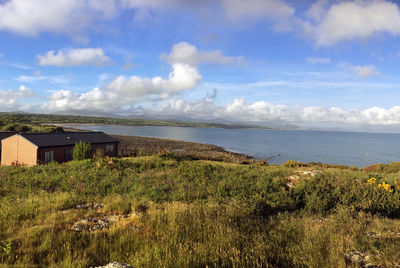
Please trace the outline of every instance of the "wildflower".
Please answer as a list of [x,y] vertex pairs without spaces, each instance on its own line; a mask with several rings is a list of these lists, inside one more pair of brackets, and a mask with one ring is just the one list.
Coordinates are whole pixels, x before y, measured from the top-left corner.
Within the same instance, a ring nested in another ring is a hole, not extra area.
[[376,182],[376,178],[373,177],[371,178],[366,182],[369,184],[375,184]]
[[380,183],[382,184],[378,184],[378,188],[382,188],[386,191],[390,192],[394,191],[391,189],[391,185],[384,182]]

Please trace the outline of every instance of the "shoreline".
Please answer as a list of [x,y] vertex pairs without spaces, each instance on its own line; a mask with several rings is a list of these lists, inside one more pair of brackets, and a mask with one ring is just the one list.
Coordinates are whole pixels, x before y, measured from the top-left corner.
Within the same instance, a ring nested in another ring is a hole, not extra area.
[[[119,155],[127,157],[133,156],[157,154],[158,153],[165,150],[179,157],[192,159],[195,160],[204,160],[221,161],[241,164],[254,162],[256,158],[245,154],[226,150],[222,147],[212,144],[192,142],[163,138],[158,138],[143,136],[134,136],[126,135],[106,134],[120,141],[119,150]],[[65,131],[72,131],[76,132],[89,131],[94,131],[69,127],[65,128],[63,127]]]
[[42,125],[64,126],[66,125],[70,126],[77,125],[86,125],[113,126],[120,126],[139,127],[150,126],[155,127],[153,126],[160,127],[173,127],[192,128],[196,128],[217,129],[236,129],[241,130],[239,129],[258,130],[291,130],[287,128],[277,128],[261,127],[253,126],[255,127],[246,126],[242,126],[238,125],[230,127],[228,126],[207,126],[175,125],[169,125],[147,124],[116,124],[94,123],[70,123],[66,124],[62,123],[42,123]]

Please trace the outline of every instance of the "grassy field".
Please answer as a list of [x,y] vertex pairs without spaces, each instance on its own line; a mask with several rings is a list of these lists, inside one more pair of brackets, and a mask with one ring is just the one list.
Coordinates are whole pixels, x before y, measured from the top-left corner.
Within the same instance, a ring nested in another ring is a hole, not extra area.
[[[118,159],[104,159],[77,161],[61,164],[54,163],[30,168],[0,166],[0,264],[20,266],[86,267],[106,264],[113,261],[130,264],[139,267],[345,267],[345,254],[352,251],[368,254],[368,262],[388,268],[400,264],[400,189],[396,187],[400,169],[398,164],[373,166],[363,171],[344,167],[330,167],[318,165],[302,166],[294,161],[281,166],[266,165],[262,163],[243,165],[222,162],[178,160],[168,155]],[[102,219],[116,217],[104,230],[77,232],[70,229],[82,219]],[[88,203],[102,203],[97,208],[78,207]]]

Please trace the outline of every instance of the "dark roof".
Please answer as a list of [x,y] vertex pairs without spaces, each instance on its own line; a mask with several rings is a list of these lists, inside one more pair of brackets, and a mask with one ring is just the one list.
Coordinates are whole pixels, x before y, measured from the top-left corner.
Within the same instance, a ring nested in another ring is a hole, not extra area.
[[61,133],[25,133],[19,134],[39,147],[69,146],[81,141],[82,142],[93,144],[108,143],[115,143],[119,141],[109,136],[102,132],[65,132]]
[[10,136],[14,135],[15,134],[17,133],[15,132],[0,132],[0,140],[7,138]]

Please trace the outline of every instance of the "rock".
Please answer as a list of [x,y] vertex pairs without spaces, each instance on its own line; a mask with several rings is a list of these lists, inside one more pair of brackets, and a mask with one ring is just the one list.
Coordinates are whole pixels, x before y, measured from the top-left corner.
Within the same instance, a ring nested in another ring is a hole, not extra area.
[[85,203],[87,204],[76,205],[75,209],[87,209],[96,210],[104,207],[105,206],[101,203]]
[[298,171],[287,178],[287,185],[289,188],[293,188],[294,187],[304,178],[310,178],[317,175],[318,174],[320,174],[320,171],[316,170],[305,170],[301,171]]
[[375,232],[369,232],[365,234],[369,237],[376,238],[377,238],[381,235],[380,234]]
[[104,266],[91,267],[94,268],[132,268],[134,267],[128,264],[122,264],[117,262],[113,262],[108,264]]
[[318,219],[313,219],[312,222],[315,223],[322,223],[326,221],[326,219],[324,218],[316,218]]
[[369,262],[371,261],[373,255],[369,254],[364,253],[366,252],[351,250],[353,251],[346,252],[345,255],[345,260],[346,264],[351,265],[357,265],[364,268],[371,268],[380,267]]
[[115,223],[119,221],[123,218],[127,218],[130,217],[130,213],[126,215],[115,215],[105,216],[101,218],[92,218],[90,217],[86,218],[74,223],[72,227],[70,229],[73,231],[77,232],[86,231],[90,232],[99,231],[109,228],[111,224]]
[[87,231],[91,232],[96,231],[102,230],[109,227],[110,223],[108,218],[106,217],[101,218],[103,219],[95,218],[89,218],[91,217],[84,219],[77,222],[72,225],[71,230],[76,232]]

